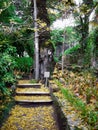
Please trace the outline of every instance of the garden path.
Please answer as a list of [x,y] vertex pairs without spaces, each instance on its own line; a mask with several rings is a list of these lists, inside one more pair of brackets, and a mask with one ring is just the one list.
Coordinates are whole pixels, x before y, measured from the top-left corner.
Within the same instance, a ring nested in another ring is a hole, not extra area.
[[54,111],[53,104],[52,106],[52,101],[49,90],[50,89],[46,88],[39,84],[33,84],[27,83],[21,82],[23,83],[19,83],[17,86],[15,98],[16,104],[12,109],[8,118],[1,128],[1,130],[35,130],[58,130],[58,125],[56,119],[56,115]]

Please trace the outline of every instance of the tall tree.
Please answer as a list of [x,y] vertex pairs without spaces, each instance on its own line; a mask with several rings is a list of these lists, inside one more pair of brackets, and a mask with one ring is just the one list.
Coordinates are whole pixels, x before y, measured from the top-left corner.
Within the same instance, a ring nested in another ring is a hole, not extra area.
[[73,15],[74,13],[74,18],[75,18],[78,24],[77,25],[76,29],[79,34],[80,32],[81,37],[80,44],[81,44],[82,52],[84,51],[87,45],[86,42],[87,44],[87,38],[89,34],[89,18],[92,12],[97,5],[98,3],[93,1],[94,0],[89,1],[87,0],[83,0],[81,4],[75,7],[73,13],[74,11]]
[[37,19],[37,5],[36,0],[33,0],[34,4],[34,26],[35,30],[34,28],[35,32],[35,36],[34,40],[36,41],[34,41],[35,47],[35,79],[38,80],[39,78],[39,46],[38,33],[37,26],[38,28]]

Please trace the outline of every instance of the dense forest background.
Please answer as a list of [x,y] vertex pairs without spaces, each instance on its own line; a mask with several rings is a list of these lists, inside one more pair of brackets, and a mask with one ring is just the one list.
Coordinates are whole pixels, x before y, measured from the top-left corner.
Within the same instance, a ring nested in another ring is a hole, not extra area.
[[[0,103],[4,103],[5,99],[9,97],[12,98],[14,89],[16,84],[19,79],[36,79],[33,81],[40,81],[44,84],[44,72],[49,71],[51,75],[51,79],[55,71],[54,78],[58,78],[54,80],[54,81],[57,86],[61,87],[65,85],[70,89],[69,90],[63,90],[63,88],[61,88],[63,94],[68,98],[69,102],[71,101],[72,105],[76,105],[75,107],[80,108],[77,110],[81,111],[84,120],[88,123],[90,127],[94,128],[98,128],[98,66],[98,0],[1,0],[0,3],[0,99],[1,97]],[[58,20],[63,22],[65,26],[58,27],[54,27],[54,23]],[[73,94],[69,93],[70,90]],[[80,101],[81,98],[84,102]],[[77,96],[79,99],[77,101]],[[81,108],[78,107],[81,106]]]
[[[62,62],[63,66],[74,66],[86,69],[93,69],[97,74],[98,66],[98,32],[97,34],[98,28],[98,0],[92,0],[90,1],[84,0],[77,3],[77,1],[59,0],[53,0],[55,1],[47,0],[42,1],[38,0],[36,1],[37,7],[37,16],[36,23],[37,21],[37,26],[39,45],[39,63],[42,64],[41,62],[48,58],[48,62],[46,64],[45,70],[52,71],[53,67],[52,65],[49,69],[50,64],[47,66],[49,62],[49,56],[50,58],[50,62],[52,61],[53,65],[56,63]],[[34,25],[35,21],[34,20],[34,5],[33,0],[30,1],[26,0],[19,0],[21,1],[15,0],[11,1],[7,0],[2,0],[0,3],[0,60],[0,89],[3,94],[8,92],[6,86],[7,85],[15,83],[16,79],[23,73],[29,73],[34,66],[35,56],[36,55],[35,51],[35,47],[34,38],[35,38],[34,34],[36,31]],[[70,19],[71,16],[74,20],[74,24],[73,22],[71,27],[70,24],[65,23],[65,28],[53,28],[53,23],[58,19],[64,20],[65,19]],[[39,70],[40,75],[43,74],[42,70]],[[42,69],[41,67],[40,65],[40,69]]]

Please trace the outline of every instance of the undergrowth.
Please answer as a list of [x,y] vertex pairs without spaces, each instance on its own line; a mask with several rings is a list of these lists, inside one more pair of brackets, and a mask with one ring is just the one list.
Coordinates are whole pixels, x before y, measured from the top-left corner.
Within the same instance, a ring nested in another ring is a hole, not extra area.
[[90,127],[91,128],[95,128],[96,126],[98,129],[98,125],[97,127],[98,124],[97,125],[98,122],[98,112],[96,111],[94,111],[87,106],[86,103],[85,103],[80,99],[78,98],[71,92],[66,88],[63,87],[61,83],[57,80],[55,80],[55,82],[60,88],[64,96],[64,98],[65,98],[74,106],[76,110],[80,112],[81,116],[83,119],[83,120],[87,122]]

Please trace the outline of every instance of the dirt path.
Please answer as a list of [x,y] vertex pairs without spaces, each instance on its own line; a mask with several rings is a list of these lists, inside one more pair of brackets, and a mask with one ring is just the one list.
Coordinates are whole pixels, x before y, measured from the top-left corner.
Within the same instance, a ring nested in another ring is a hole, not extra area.
[[55,118],[54,110],[52,106],[51,105],[45,106],[47,105],[37,106],[39,105],[35,106],[28,106],[30,107],[17,105],[11,110],[10,115],[6,122],[3,125],[1,129],[2,130],[58,130],[57,124]]

